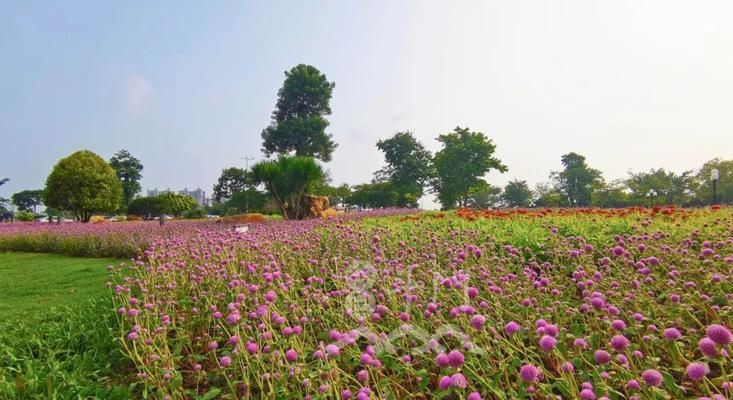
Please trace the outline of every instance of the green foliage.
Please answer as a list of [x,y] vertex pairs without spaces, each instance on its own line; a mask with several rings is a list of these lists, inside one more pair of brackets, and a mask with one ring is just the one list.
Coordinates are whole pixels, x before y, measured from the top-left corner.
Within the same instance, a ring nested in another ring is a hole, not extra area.
[[429,183],[432,176],[432,156],[430,152],[409,132],[398,132],[389,139],[378,141],[377,148],[384,152],[387,166],[377,172],[378,179],[390,181],[398,192],[397,206],[404,207],[417,207],[417,201],[423,194],[423,187]]
[[235,192],[230,199],[226,201],[225,206],[236,211],[236,213],[247,213],[260,211],[263,207],[268,198],[266,194],[253,188],[249,188],[241,191]]
[[182,213],[186,211],[192,210],[198,207],[198,202],[193,197],[172,192],[170,192],[157,196],[160,198],[163,212],[167,214],[171,214],[177,216],[181,216]]
[[733,204],[733,160],[725,160],[716,158],[705,163],[700,169],[696,175],[692,185],[695,196],[696,205],[706,205],[711,203],[713,190],[710,178],[712,169],[719,169],[719,180],[716,186],[718,204]]
[[454,131],[446,134],[440,135],[437,140],[443,144],[443,148],[435,154],[433,163],[436,175],[433,186],[438,195],[438,199],[445,210],[457,206],[468,207],[470,191],[481,188],[485,182],[483,178],[492,168],[505,173],[507,168],[501,161],[493,156],[497,146],[481,132],[473,132],[466,128],[457,127]]
[[206,210],[202,208],[198,207],[193,209],[186,211],[182,213],[182,217],[186,219],[201,219],[206,217]]
[[345,183],[337,187],[326,185],[321,189],[321,193],[329,198],[329,204],[333,206],[344,205],[352,195],[352,190],[349,185]]
[[272,123],[262,132],[263,144],[263,150],[267,156],[274,154],[287,155],[293,153],[297,156],[308,156],[317,158],[323,161],[330,161],[334,150],[337,145],[333,142],[331,135],[324,132],[330,122],[324,117],[331,114],[330,101],[335,84],[327,80],[326,76],[313,66],[301,64],[285,72],[286,77],[283,87],[279,90],[276,109],[272,114]]
[[541,183],[536,185],[534,192],[535,200],[533,204],[534,207],[559,207],[562,202],[562,195],[557,189],[550,185],[545,183]]
[[114,307],[104,286],[108,273],[105,267],[117,261],[108,259],[82,259],[43,254],[22,254],[0,253],[0,272],[6,279],[0,280],[0,393],[2,398],[34,399],[55,399],[89,398],[120,399],[136,398],[135,388],[115,378],[127,365],[111,332],[119,329],[117,319],[112,311]]
[[268,160],[257,163],[252,169],[257,182],[264,184],[266,189],[287,219],[301,219],[305,216],[302,204],[305,195],[314,188],[323,186],[326,175],[322,168],[312,157],[296,156],[281,156],[276,160]]
[[522,180],[512,180],[505,186],[502,196],[505,207],[515,208],[519,207],[524,208],[528,207],[532,204],[533,194],[526,181]]
[[395,206],[400,197],[400,193],[392,182],[376,182],[354,186],[353,190],[346,203],[364,208],[383,208]]
[[223,200],[232,198],[235,193],[254,188],[255,183],[253,174],[249,171],[236,167],[224,168],[221,174],[213,188],[213,198],[216,202],[220,202]]
[[22,222],[30,222],[35,221],[35,215],[33,212],[29,211],[21,211],[15,214],[15,219]]
[[43,190],[25,190],[20,192],[19,192],[12,195],[11,198],[12,203],[22,211],[35,211],[38,205],[42,204],[43,198]]
[[485,209],[497,208],[501,206],[502,198],[501,196],[502,192],[501,188],[484,182],[484,183],[478,185],[471,190],[470,195],[470,199],[468,206]]
[[668,172],[662,168],[658,169],[652,169],[648,172],[633,173],[629,173],[630,177],[626,181],[627,186],[631,192],[629,197],[631,201],[638,205],[645,204],[672,204],[685,205],[689,203],[691,198],[690,190],[692,179],[692,171],[686,171],[679,175],[672,172]]
[[122,203],[122,190],[120,182],[116,175],[115,170],[100,157],[88,150],[82,150],[62,159],[57,163],[48,177],[44,191],[44,202],[47,206],[73,212],[77,220],[87,223],[94,213],[114,212]]
[[164,213],[164,199],[160,196],[152,196],[150,197],[143,197],[132,200],[128,206],[127,211],[128,214],[136,215],[146,220],[150,220],[155,218]]
[[143,164],[126,150],[120,150],[111,158],[109,163],[115,171],[121,183],[123,196],[122,206],[127,206],[135,197],[140,192],[141,188],[139,181],[142,177]]
[[617,180],[607,183],[599,184],[593,191],[591,204],[596,207],[611,208],[618,208],[630,206],[632,203],[626,190],[625,180]]
[[561,204],[565,206],[578,207],[590,206],[593,190],[602,180],[600,171],[591,168],[587,165],[585,157],[576,153],[572,152],[562,156],[561,161],[565,169],[561,171],[552,172],[551,177],[555,183],[555,188],[561,195]]

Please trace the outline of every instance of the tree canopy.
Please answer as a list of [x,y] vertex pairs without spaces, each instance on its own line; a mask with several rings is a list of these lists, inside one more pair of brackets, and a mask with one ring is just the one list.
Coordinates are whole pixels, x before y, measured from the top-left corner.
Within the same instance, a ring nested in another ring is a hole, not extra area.
[[122,187],[114,169],[99,156],[88,150],[82,150],[60,160],[54,167],[47,179],[43,197],[44,203],[48,206],[73,213],[78,221],[87,222],[95,212],[112,212],[118,209],[122,202]]
[[131,155],[128,151],[123,149],[114,154],[109,163],[115,171],[121,183],[123,195],[122,205],[127,206],[141,190],[140,180],[142,176],[143,165],[138,159]]
[[582,207],[591,205],[591,199],[594,187],[603,181],[602,180],[600,171],[591,168],[587,165],[585,156],[572,152],[566,154],[561,157],[561,161],[564,168],[562,171],[558,171],[552,172],[551,177],[555,183],[555,187],[562,196],[562,205],[574,207],[580,206]]
[[220,202],[225,199],[230,199],[237,193],[249,189],[253,189],[256,185],[254,177],[251,171],[235,167],[231,167],[223,169],[221,174],[213,188],[213,197],[215,201]]
[[328,81],[325,75],[316,68],[310,65],[301,64],[285,72],[286,78],[282,87],[278,92],[278,98],[275,110],[272,114],[271,123],[262,133],[264,153],[268,156],[273,154],[288,155],[293,153],[297,156],[310,156],[326,162],[331,160],[333,152],[337,145],[332,139],[332,135],[325,132],[329,124],[326,116],[331,115],[330,101],[335,84]]
[[303,206],[305,195],[315,188],[323,187],[326,175],[323,169],[312,157],[298,156],[281,156],[277,159],[261,161],[251,168],[257,182],[264,184],[265,188],[278,205],[286,219],[301,219],[305,217],[305,210]]
[[486,183],[483,178],[490,170],[494,169],[500,172],[506,172],[507,168],[494,154],[497,146],[481,132],[474,132],[466,128],[457,127],[454,131],[446,134],[440,135],[437,140],[443,144],[443,148],[435,154],[433,162],[436,176],[433,182],[433,186],[444,209],[452,208],[457,204],[462,207],[467,207],[471,192]]
[[382,181],[363,184],[354,186],[351,194],[347,199],[347,203],[364,208],[382,208],[395,206],[400,196],[399,191],[395,188],[394,184],[388,181]]
[[12,195],[11,198],[12,203],[22,211],[31,211],[35,212],[37,206],[42,204],[43,200],[43,190],[23,190],[25,191],[18,192]]
[[163,214],[170,214],[179,217],[185,212],[198,208],[198,203],[193,197],[172,192],[168,192],[157,196],[142,197],[134,199],[128,206],[127,213],[139,216],[146,220],[153,219]]
[[416,207],[418,200],[422,197],[424,187],[429,183],[432,176],[432,155],[414,136],[410,131],[398,132],[390,138],[378,141],[377,148],[383,152],[387,165],[376,173],[377,176],[391,182],[398,194],[395,205],[401,207]]
[[512,208],[524,208],[529,207],[532,203],[533,193],[525,180],[511,180],[505,187],[502,194],[502,199],[505,206]]
[[715,158],[707,162],[703,165],[695,176],[693,188],[698,204],[710,204],[712,201],[712,183],[710,179],[712,169],[718,169],[719,173],[719,179],[716,186],[717,196],[717,202],[720,204],[733,204],[733,160],[724,160],[719,158]]

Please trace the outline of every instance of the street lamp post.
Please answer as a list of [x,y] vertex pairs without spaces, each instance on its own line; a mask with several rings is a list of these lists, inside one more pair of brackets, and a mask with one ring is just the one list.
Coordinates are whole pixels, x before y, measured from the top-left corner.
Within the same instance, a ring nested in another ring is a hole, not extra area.
[[[254,160],[254,157],[248,157],[246,156],[242,158],[245,162],[245,171],[248,171],[248,162]],[[246,194],[245,203],[245,210],[248,214],[249,210],[249,193]]]
[[650,189],[648,193],[649,201],[649,205],[650,209],[653,205],[653,202],[654,196],[658,195],[657,194],[656,190]]
[[717,196],[717,183],[719,179],[719,170],[717,169],[712,169],[711,172],[711,179],[713,191],[712,196],[712,205],[716,204],[717,200],[716,198]]
[[253,160],[256,158],[252,157],[242,157],[241,160],[242,158],[245,162],[245,170],[248,170],[248,162]]

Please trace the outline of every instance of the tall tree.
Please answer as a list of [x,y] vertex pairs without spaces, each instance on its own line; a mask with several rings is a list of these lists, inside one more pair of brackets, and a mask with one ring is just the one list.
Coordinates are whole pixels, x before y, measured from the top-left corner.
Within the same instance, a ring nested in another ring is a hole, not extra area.
[[692,171],[686,171],[679,175],[661,169],[652,169],[648,172],[643,172],[635,173],[629,172],[629,177],[626,181],[627,186],[631,192],[630,197],[635,204],[672,204],[685,205],[689,203],[691,198]]
[[253,189],[256,185],[252,172],[236,167],[224,168],[213,189],[213,197],[215,201],[220,202],[224,199],[230,199],[237,193],[249,189]]
[[525,180],[512,180],[506,185],[502,194],[502,199],[505,205],[510,208],[525,207],[529,207],[532,202],[533,193]]
[[127,207],[132,200],[141,190],[140,180],[142,176],[143,165],[138,159],[131,155],[128,151],[123,149],[119,151],[110,159],[109,164],[114,168],[115,172],[121,183],[123,195],[122,206]]
[[276,109],[272,114],[270,126],[264,129],[262,133],[264,153],[268,156],[275,154],[287,155],[293,153],[297,156],[307,156],[314,157],[326,162],[331,160],[333,151],[337,145],[332,141],[332,135],[325,132],[329,124],[326,116],[331,115],[330,101],[335,83],[328,81],[325,75],[316,68],[310,65],[301,64],[285,72],[286,78],[282,87],[279,91]]
[[79,222],[88,222],[94,212],[113,212],[120,207],[122,200],[122,188],[114,169],[100,157],[88,150],[82,150],[60,160],[54,167],[47,179],[43,197],[45,205],[64,211],[71,211]]
[[715,158],[705,163],[694,177],[693,188],[695,195],[695,202],[699,205],[706,205],[711,204],[713,191],[712,184],[710,179],[712,169],[717,169],[719,172],[719,179],[716,185],[716,199],[718,204],[725,204],[729,205],[733,204],[733,160],[726,160],[719,158]]
[[496,208],[500,206],[502,201],[502,188],[486,183],[476,187],[471,190],[469,205],[477,208],[486,209]]
[[532,205],[535,207],[557,207],[561,206],[562,202],[562,194],[550,183],[539,183],[535,186],[534,195],[535,199]]
[[435,154],[433,162],[436,176],[433,182],[433,187],[444,209],[452,208],[457,204],[463,207],[467,207],[471,191],[486,183],[483,178],[492,168],[502,172],[507,172],[507,167],[493,155],[497,146],[481,132],[473,132],[466,128],[457,127],[454,131],[446,134],[440,135],[437,140],[443,144],[443,148]]
[[608,182],[604,182],[596,187],[593,191],[591,205],[593,206],[607,208],[619,208],[626,207],[632,204],[627,188],[626,181],[619,179]]
[[353,191],[346,201],[348,204],[365,208],[383,208],[395,206],[399,198],[399,193],[397,188],[389,181],[382,181],[363,184],[354,186]]
[[591,203],[591,196],[593,192],[593,188],[602,180],[600,171],[591,168],[587,165],[585,156],[572,152],[562,156],[561,161],[564,167],[563,171],[558,171],[552,172],[551,177],[554,180],[556,189],[562,194],[563,200],[563,205],[574,207],[579,206],[589,206]]
[[418,200],[422,197],[424,188],[429,182],[432,175],[432,155],[410,132],[398,132],[390,138],[378,141],[377,148],[383,151],[387,165],[375,174],[391,182],[398,191],[399,196],[396,205],[400,207],[416,207]]
[[266,189],[278,205],[286,219],[303,219],[305,216],[304,197],[315,188],[323,187],[326,174],[320,165],[312,157],[294,156],[281,156],[276,160],[268,160],[262,161],[253,166],[252,170],[257,182],[264,184]]
[[43,198],[43,190],[25,190],[20,192],[13,194],[11,198],[12,203],[22,211],[31,211],[35,212],[38,205],[42,204]]

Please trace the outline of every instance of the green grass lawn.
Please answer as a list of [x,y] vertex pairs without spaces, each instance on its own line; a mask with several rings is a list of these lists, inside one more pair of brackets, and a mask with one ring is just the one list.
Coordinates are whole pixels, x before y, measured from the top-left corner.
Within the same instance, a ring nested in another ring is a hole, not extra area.
[[95,398],[112,400],[138,398],[139,394],[119,378],[119,371],[129,367],[121,353],[115,337],[119,335],[119,327],[110,291],[104,285],[108,278],[107,265],[118,264],[120,260],[106,259],[77,258],[54,254],[14,253],[0,253],[0,399],[72,399]]
[[110,259],[76,258],[53,254],[17,253],[0,253],[0,320],[20,318],[38,317],[53,307],[73,306],[80,303],[102,297],[109,293],[104,284],[108,278],[107,265],[117,264],[121,261]]

